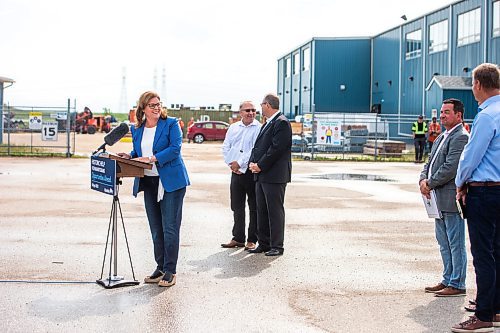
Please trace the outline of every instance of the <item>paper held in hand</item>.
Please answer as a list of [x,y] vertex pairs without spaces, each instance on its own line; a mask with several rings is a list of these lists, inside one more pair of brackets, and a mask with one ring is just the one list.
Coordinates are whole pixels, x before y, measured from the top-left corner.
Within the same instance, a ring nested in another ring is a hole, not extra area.
[[436,195],[434,190],[430,190],[430,198],[429,200],[426,196],[422,195],[423,202],[427,212],[429,218],[442,218],[440,211],[438,208],[437,203]]

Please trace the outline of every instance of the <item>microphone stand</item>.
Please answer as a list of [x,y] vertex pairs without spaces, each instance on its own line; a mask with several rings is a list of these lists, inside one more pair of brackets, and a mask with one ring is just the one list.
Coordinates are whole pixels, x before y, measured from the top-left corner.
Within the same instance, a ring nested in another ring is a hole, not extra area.
[[[98,284],[107,289],[128,286],[138,285],[139,281],[136,280],[134,271],[125,227],[120,203],[118,195],[119,189],[119,185],[121,184],[121,180],[118,176],[116,179],[116,194],[113,198],[106,242],[100,279],[96,281]],[[117,250],[118,232],[118,209],[120,216],[123,230],[131,268],[133,280],[125,280],[123,276],[118,276],[117,270],[118,270]],[[108,277],[103,278],[104,268],[106,259],[106,255],[109,241],[110,229],[112,234],[109,259],[109,272]],[[113,276],[112,273],[112,261],[113,263]]]

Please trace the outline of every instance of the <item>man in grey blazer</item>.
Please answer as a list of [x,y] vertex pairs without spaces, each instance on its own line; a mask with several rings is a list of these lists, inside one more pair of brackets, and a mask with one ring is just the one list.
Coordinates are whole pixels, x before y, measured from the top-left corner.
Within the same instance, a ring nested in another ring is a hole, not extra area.
[[444,268],[443,273],[443,280],[435,286],[425,288],[425,292],[434,293],[437,297],[465,296],[465,286],[467,259],[465,244],[465,228],[464,221],[458,211],[455,198],[456,191],[454,182],[460,157],[469,137],[468,132],[463,128],[462,121],[464,110],[463,102],[456,99],[446,99],[442,105],[440,115],[441,124],[447,129],[435,139],[429,158],[420,175],[420,190],[422,194],[429,198],[431,189],[435,191],[437,201],[437,205],[442,217],[435,219],[435,234],[439,245]]

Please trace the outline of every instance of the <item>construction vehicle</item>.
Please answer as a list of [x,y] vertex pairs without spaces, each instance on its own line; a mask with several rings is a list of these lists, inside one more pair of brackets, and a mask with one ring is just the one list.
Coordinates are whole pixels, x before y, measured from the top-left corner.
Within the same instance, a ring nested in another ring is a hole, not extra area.
[[108,133],[111,129],[111,116],[94,116],[89,108],[85,107],[83,112],[77,114],[75,121],[75,132],[83,134],[94,134],[98,131]]

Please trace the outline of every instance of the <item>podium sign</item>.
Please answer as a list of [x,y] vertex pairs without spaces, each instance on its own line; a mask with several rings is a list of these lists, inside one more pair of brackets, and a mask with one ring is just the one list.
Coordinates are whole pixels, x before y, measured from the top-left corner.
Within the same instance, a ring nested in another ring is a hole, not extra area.
[[108,158],[103,158],[95,156],[91,156],[91,189],[107,194],[115,196],[117,194],[116,187],[116,161]]

